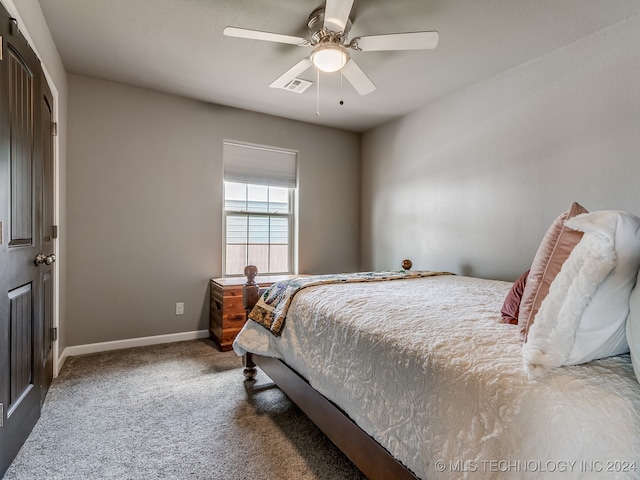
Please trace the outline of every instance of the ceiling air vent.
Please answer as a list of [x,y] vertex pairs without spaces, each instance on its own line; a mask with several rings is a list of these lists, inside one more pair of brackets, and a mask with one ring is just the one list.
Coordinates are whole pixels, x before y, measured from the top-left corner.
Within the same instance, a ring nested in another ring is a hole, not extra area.
[[302,93],[308,89],[312,82],[298,78],[294,78],[289,82],[282,87],[282,89],[290,91],[297,93]]

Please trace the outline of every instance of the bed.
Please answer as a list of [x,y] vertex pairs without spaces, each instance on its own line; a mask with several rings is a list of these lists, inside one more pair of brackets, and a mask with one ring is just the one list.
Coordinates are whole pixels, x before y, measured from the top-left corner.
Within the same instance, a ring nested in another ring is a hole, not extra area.
[[[505,321],[501,311],[516,285],[512,282],[419,272],[377,281],[310,281],[289,298],[285,319],[277,332],[255,321],[248,321],[234,342],[235,352],[244,356],[246,378],[251,379],[257,364],[325,433],[370,479],[395,478],[445,479],[454,478],[598,478],[638,478],[640,465],[640,388],[634,367],[634,348],[622,348],[613,341],[626,324],[640,259],[640,236],[631,261],[622,251],[623,235],[614,235],[611,247],[617,260],[597,273],[602,277],[583,306],[574,330],[575,346],[593,324],[580,324],[598,304],[598,295],[618,268],[628,279],[623,289],[618,282],[610,285],[627,302],[624,322],[605,338],[609,353],[600,358],[584,360],[590,351],[573,346],[560,362],[549,348],[548,318],[565,318],[568,302],[583,298],[589,292],[575,291],[592,272],[593,258],[579,251],[593,237],[584,226],[586,212],[571,225],[584,230],[562,262],[568,266],[555,272],[556,279],[536,279],[528,272],[529,285],[552,284],[529,329]],[[248,309],[266,298],[252,279],[256,272],[250,268],[244,297]],[[550,258],[542,271],[549,272]],[[598,331],[595,336],[604,339],[605,333]],[[561,230],[570,221],[562,219]]]

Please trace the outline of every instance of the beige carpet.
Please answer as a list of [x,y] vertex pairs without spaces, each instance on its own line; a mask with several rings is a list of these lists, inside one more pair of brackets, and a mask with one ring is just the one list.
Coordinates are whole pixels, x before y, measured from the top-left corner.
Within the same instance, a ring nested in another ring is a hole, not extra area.
[[42,417],[5,476],[4,480],[61,479],[308,479],[361,479],[365,478],[306,417],[260,371],[256,383],[243,382],[241,360],[233,353],[220,353],[209,340],[192,341],[115,351],[69,358],[52,385],[44,405]]

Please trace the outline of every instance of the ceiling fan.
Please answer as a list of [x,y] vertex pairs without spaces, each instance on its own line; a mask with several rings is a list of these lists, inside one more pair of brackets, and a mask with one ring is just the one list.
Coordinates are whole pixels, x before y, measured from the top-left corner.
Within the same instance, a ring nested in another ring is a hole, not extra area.
[[377,88],[364,72],[349,55],[348,48],[358,51],[375,51],[432,49],[437,46],[439,38],[438,31],[426,31],[365,36],[353,38],[348,42],[348,34],[352,24],[350,15],[354,0],[326,0],[326,5],[315,10],[309,17],[307,25],[310,32],[310,40],[300,37],[227,26],[223,32],[226,36],[268,41],[306,47],[313,47],[311,54],[300,61],[269,85],[273,88],[282,88],[313,65],[323,72],[333,72],[340,71],[360,95],[366,95]]

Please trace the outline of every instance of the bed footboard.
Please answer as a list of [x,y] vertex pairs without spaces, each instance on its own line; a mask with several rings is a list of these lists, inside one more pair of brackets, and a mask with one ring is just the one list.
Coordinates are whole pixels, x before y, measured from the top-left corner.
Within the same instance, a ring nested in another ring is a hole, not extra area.
[[[261,289],[255,280],[258,274],[258,270],[256,266],[252,265],[247,265],[244,270],[244,275],[246,276],[247,280],[243,287],[243,305],[248,315],[258,301],[265,289]],[[412,267],[412,260],[404,259],[401,264],[403,270],[410,270]]]

